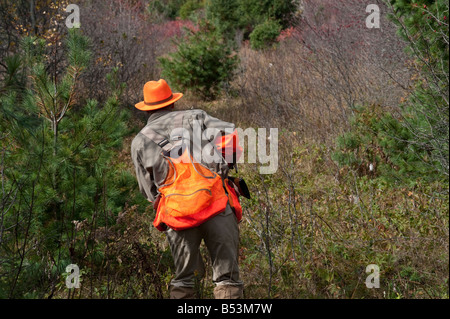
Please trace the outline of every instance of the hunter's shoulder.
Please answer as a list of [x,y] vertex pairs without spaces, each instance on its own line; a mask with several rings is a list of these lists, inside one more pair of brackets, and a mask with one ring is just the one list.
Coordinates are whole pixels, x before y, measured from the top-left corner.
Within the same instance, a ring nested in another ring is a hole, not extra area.
[[185,109],[187,110],[174,111],[177,112],[182,112],[185,116],[198,117],[198,116],[203,117],[208,114],[205,111],[201,109]]
[[147,125],[146,125],[136,134],[131,143],[131,148],[136,150],[144,148],[146,143],[146,137],[144,133],[143,135],[144,130],[149,129],[147,128],[152,128],[152,123],[147,123]]
[[133,139],[131,143],[131,150],[137,150],[141,148],[143,143],[143,137],[140,131]]

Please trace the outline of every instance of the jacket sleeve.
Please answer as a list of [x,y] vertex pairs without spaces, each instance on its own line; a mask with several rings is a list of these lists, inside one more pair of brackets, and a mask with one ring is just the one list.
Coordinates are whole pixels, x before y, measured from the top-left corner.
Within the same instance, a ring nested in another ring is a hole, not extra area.
[[243,149],[239,144],[239,140],[238,136],[237,131],[234,124],[220,120],[207,114],[208,113],[204,112],[204,124],[206,128],[216,129],[221,132],[215,137],[214,143],[217,149],[222,155],[226,160],[229,164],[235,163],[238,161],[242,153]]
[[131,145],[131,155],[135,168],[136,175],[140,191],[147,199],[148,201],[153,202],[158,194],[153,175],[153,169],[152,165],[149,161],[144,158],[142,140],[137,136],[133,141]]

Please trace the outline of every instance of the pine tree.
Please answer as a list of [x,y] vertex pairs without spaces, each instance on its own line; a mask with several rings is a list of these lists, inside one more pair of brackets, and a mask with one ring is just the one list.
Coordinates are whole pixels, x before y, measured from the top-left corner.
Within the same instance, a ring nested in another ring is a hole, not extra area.
[[71,29],[67,38],[67,66],[60,80],[56,81],[46,71],[43,52],[44,42],[36,38],[25,38],[22,43],[22,54],[9,61],[8,70],[10,76],[2,85],[0,118],[2,155],[2,205],[0,283],[1,297],[51,297],[54,293],[66,266],[72,263],[82,264],[88,258],[93,263],[98,262],[96,252],[99,246],[94,246],[90,234],[85,241],[80,241],[75,227],[78,222],[83,222],[95,229],[113,223],[117,215],[123,208],[134,185],[132,176],[123,172],[112,160],[121,146],[123,138],[127,132],[126,115],[119,107],[118,97],[123,86],[114,82],[114,75],[110,76],[110,82],[116,85],[109,99],[101,107],[95,100],[88,100],[86,105],[77,105],[77,86],[81,74],[88,66],[90,56],[88,39],[80,34],[79,30]]
[[169,54],[169,57],[163,57],[159,59],[163,69],[162,76],[168,79],[175,88],[185,91],[190,91],[205,100],[211,100],[217,97],[220,93],[223,85],[228,83],[232,78],[234,69],[237,65],[238,57],[232,54],[231,48],[212,24],[206,21],[200,23],[198,30],[186,29],[188,35],[185,40],[179,40],[176,53]]
[[242,17],[239,13],[239,0],[210,0],[207,7],[207,17],[215,27],[219,33],[223,35],[227,40],[233,41],[236,33],[236,30],[242,27],[242,23],[241,19]]
[[419,1],[407,0],[389,0],[393,10],[392,20],[399,26],[399,33],[409,44],[408,51],[414,59],[421,76],[416,82],[416,86],[404,110],[406,115],[403,123],[414,137],[408,142],[430,154],[431,158],[429,162],[431,171],[437,171],[448,178],[449,160],[449,102],[448,98],[449,92],[449,27],[448,23],[449,11],[449,3],[445,0],[423,0]]
[[392,185],[399,184],[413,186],[423,181],[432,182],[439,178],[436,173],[430,173],[429,165],[425,161],[428,153],[416,145],[409,142],[414,136],[398,119],[378,105],[372,105],[368,107],[357,107],[354,111],[355,115],[350,120],[351,127],[348,132],[337,138],[336,142],[337,150],[331,157],[342,167],[349,167],[360,176],[367,175],[384,181]]

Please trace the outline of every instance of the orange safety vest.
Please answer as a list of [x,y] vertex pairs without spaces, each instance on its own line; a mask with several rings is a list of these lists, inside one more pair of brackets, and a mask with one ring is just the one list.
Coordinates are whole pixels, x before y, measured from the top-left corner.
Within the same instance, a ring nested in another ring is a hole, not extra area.
[[[196,163],[193,159],[188,147],[182,144],[174,146],[164,137],[150,129],[146,129],[143,133],[150,138],[163,149],[162,155],[168,163],[169,170],[163,183],[158,187],[159,197],[159,202],[157,206],[156,216],[153,224],[158,230],[163,231],[167,229],[167,226],[177,231],[198,226],[210,218],[224,211],[228,202],[233,209],[239,222],[242,218],[242,208],[239,202],[238,197],[233,187],[230,187],[228,179],[224,179],[218,174],[200,163]],[[181,156],[178,151],[182,152]]]

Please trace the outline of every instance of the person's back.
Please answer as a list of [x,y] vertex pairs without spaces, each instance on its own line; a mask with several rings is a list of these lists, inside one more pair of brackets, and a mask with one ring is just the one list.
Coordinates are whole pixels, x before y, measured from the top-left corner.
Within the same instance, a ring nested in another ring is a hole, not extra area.
[[243,283],[239,280],[238,259],[239,230],[237,224],[243,215],[236,192],[227,181],[230,159],[226,155],[226,150],[231,148],[233,152],[231,159],[235,160],[239,149],[234,125],[210,116],[202,110],[189,110],[177,111],[173,110],[173,102],[181,98],[180,93],[172,94],[164,80],[148,82],[144,88],[144,101],[136,105],[138,109],[151,112],[147,124],[137,135],[132,142],[132,156],[140,189],[149,201],[153,203],[156,213],[154,224],[157,229],[166,232],[174,259],[176,272],[170,291],[171,298],[191,298],[195,297],[194,286],[204,275],[204,267],[199,247],[203,238],[211,256],[213,271],[213,280],[217,285],[214,292],[216,298],[241,298],[243,291]]

